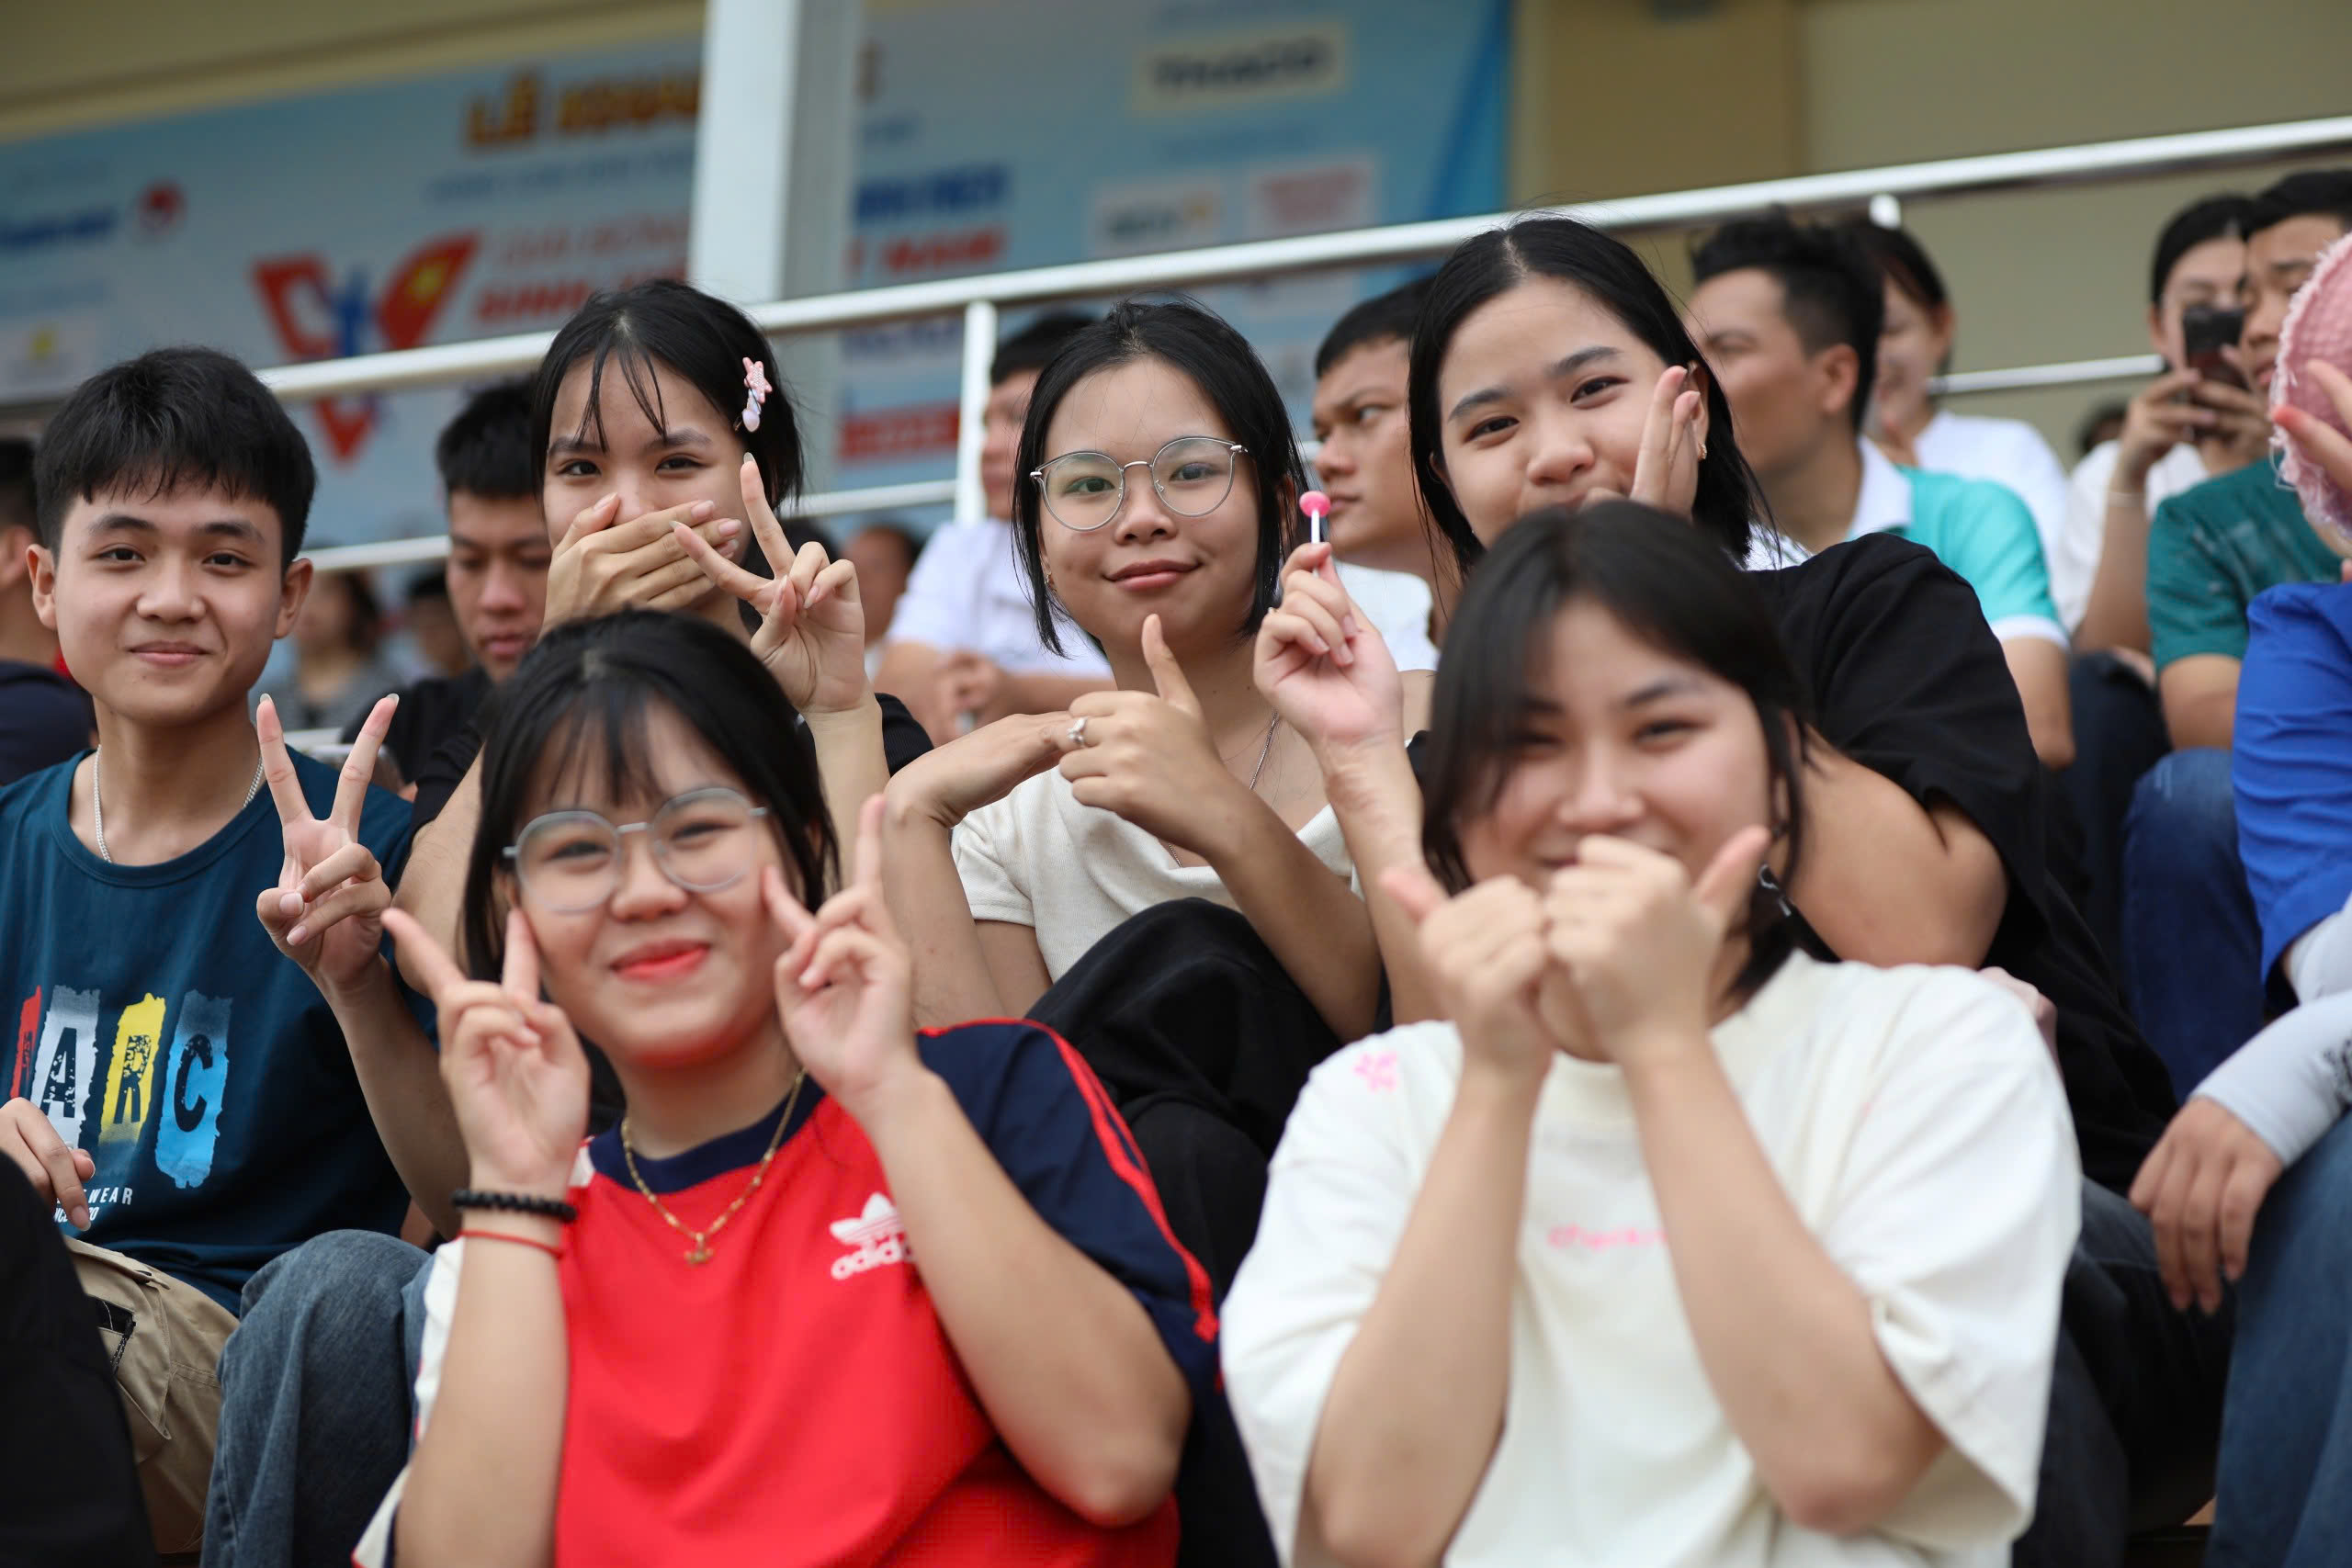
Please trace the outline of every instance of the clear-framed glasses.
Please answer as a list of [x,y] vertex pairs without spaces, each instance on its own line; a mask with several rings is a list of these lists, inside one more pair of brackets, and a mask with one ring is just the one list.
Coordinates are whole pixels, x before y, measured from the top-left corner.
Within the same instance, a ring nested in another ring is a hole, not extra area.
[[529,898],[554,912],[575,913],[601,907],[620,884],[627,834],[645,832],[659,870],[674,885],[690,892],[715,893],[732,886],[749,873],[756,859],[758,821],[769,814],[728,787],[708,787],[673,796],[644,822],[616,826],[593,810],[569,810],[546,813],[531,820],[503,855],[514,866]]
[[1047,510],[1061,525],[1075,532],[1091,532],[1112,522],[1125,502],[1127,469],[1145,468],[1162,503],[1177,516],[1201,516],[1216,509],[1231,491],[1237,460],[1248,451],[1242,445],[1205,436],[1182,436],[1168,442],[1150,459],[1121,464],[1101,451],[1081,451],[1061,455],[1032,471]]

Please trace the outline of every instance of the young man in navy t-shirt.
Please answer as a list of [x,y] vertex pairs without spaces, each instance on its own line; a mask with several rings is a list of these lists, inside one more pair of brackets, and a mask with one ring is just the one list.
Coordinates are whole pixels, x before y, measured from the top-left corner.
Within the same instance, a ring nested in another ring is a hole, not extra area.
[[[259,740],[245,705],[275,638],[290,630],[312,576],[299,553],[316,473],[302,437],[269,392],[234,359],[203,349],[167,349],[114,367],[84,382],[50,425],[38,458],[39,542],[28,550],[36,607],[95,701],[98,747],[0,791],[0,1151],[55,1209],[119,1376],[158,1548],[186,1552],[199,1540],[220,1395],[212,1371],[253,1272],[306,1238],[334,1228],[396,1229],[408,1203],[402,1175],[421,1191],[447,1193],[464,1168],[431,1052],[394,1050],[381,1020],[413,1003],[381,956],[377,919],[409,848],[409,812],[398,799]],[[370,723],[380,740],[390,704]]]

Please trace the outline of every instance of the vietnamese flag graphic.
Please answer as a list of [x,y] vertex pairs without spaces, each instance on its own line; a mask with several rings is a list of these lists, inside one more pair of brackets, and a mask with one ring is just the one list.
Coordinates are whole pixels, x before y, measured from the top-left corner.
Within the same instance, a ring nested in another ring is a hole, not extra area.
[[[358,323],[343,310],[325,259],[316,254],[256,262],[254,278],[272,325],[286,351],[299,358],[314,359],[363,352],[375,345],[359,342]],[[468,233],[429,241],[401,262],[368,316],[383,348],[401,351],[422,344],[479,246],[479,235]],[[333,455],[343,462],[355,457],[374,427],[378,411],[374,398],[321,400],[314,405]],[[304,323],[322,317],[330,324],[322,333]]]

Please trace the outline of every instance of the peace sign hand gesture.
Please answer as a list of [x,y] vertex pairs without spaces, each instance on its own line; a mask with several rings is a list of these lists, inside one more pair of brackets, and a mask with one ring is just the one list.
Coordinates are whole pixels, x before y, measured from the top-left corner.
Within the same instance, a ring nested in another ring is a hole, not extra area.
[[755,460],[747,453],[740,475],[744,505],[757,540],[776,575],[765,580],[729,560],[684,525],[673,525],[677,540],[712,582],[751,606],[763,617],[751,646],[794,704],[804,713],[842,712],[861,705],[871,694],[865,665],[864,615],[853,563],[831,560],[822,546],[812,541],[795,556],[781,525],[768,503]]
[[379,959],[382,916],[392,897],[374,854],[357,838],[364,800],[381,744],[399,702],[388,694],[371,711],[341,769],[332,807],[323,821],[313,816],[294,767],[272,698],[263,697],[255,719],[266,779],[280,817],[284,858],[277,884],[257,897],[257,916],[279,950],[297,963],[329,997],[358,987]]
[[591,1074],[582,1046],[562,1010],[539,998],[538,957],[529,922],[519,908],[509,911],[503,978],[496,984],[470,979],[421,924],[395,908],[383,916],[412,973],[423,978],[437,1010],[441,1070],[470,1163],[469,1186],[561,1200],[586,1128]]
[[787,888],[780,872],[772,866],[763,871],[762,892],[770,916],[790,942],[773,970],[777,1004],[792,1049],[805,1067],[861,1124],[922,1066],[913,1040],[910,957],[890,918],[883,893],[882,795],[868,797],[861,809],[850,882],[811,915]]

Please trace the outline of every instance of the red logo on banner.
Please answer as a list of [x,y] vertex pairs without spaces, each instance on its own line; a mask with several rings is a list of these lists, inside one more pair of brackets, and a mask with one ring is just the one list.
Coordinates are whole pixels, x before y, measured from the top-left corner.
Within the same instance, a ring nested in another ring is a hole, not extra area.
[[[470,233],[433,240],[412,254],[395,270],[380,295],[371,299],[366,275],[356,269],[336,284],[323,257],[315,254],[255,262],[254,280],[273,329],[288,354],[298,359],[341,357],[380,349],[401,350],[421,345],[478,247],[479,235]],[[325,399],[314,405],[333,455],[341,462],[355,458],[377,423],[379,403],[373,396],[360,399]]]

